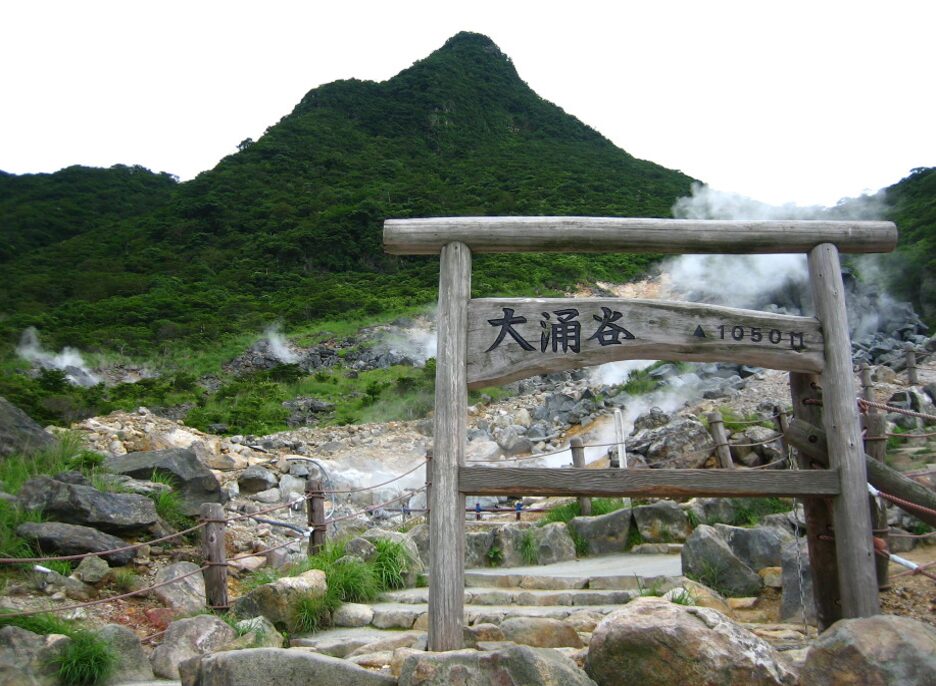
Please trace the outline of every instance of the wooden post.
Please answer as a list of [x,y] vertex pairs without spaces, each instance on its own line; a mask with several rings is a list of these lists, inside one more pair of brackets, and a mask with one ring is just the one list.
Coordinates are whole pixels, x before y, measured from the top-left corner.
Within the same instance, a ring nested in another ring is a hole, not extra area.
[[[812,581],[814,602],[816,609],[818,629],[820,633],[842,617],[835,543],[827,538],[833,534],[833,522],[830,500],[823,498],[804,498],[803,502]],[[794,415],[814,425],[821,425],[821,412],[817,404],[807,404],[807,400],[818,402],[820,398],[818,387],[819,378],[814,375],[792,373],[789,375]],[[798,461],[801,469],[810,469],[810,459],[799,450]]]
[[463,639],[464,590],[465,496],[459,490],[458,469],[464,462],[467,422],[467,392],[466,369],[467,347],[467,316],[471,277],[471,255],[467,246],[459,242],[451,242],[442,247],[440,257],[439,299],[437,320],[438,334],[434,429],[430,532],[429,627],[429,649],[433,651],[447,651],[461,648]]
[[326,540],[327,526],[325,522],[324,505],[324,494],[321,480],[311,479],[306,482],[307,510],[307,520],[310,533],[308,548],[308,556],[316,555],[322,548]]
[[[573,437],[570,442],[570,447],[574,468],[585,468],[584,444],[580,437]],[[581,516],[592,516],[591,500],[589,497],[579,497],[578,500]]]
[[[870,366],[866,363],[862,363],[859,370],[860,377],[862,398],[867,401],[874,401],[874,392]],[[869,408],[869,412],[876,412],[876,408]]]
[[785,459],[789,459],[790,449],[788,442],[785,437],[785,435],[789,427],[789,415],[784,409],[779,406],[775,406],[776,424],[780,436],[781,450]]
[[[886,416],[879,413],[870,413],[863,416],[865,429],[865,453],[883,464],[886,451]],[[889,530],[886,508],[884,504],[879,502],[869,495],[869,509],[874,529],[874,535],[887,543]],[[889,589],[889,559],[877,554],[875,561],[878,586],[879,590]]]
[[206,597],[209,607],[216,609],[225,609],[229,606],[227,590],[227,567],[225,543],[225,536],[226,524],[223,506],[219,503],[203,503],[200,507],[200,518],[208,524],[203,528],[201,545],[203,558],[209,566],[203,573],[205,583]]
[[919,382],[918,377],[916,363],[916,351],[909,346],[906,351],[906,363],[908,378],[908,383],[911,385],[918,385]]
[[826,365],[822,375],[823,401],[823,421],[829,444],[830,466],[840,473],[841,494],[833,499],[836,546],[843,618],[871,617],[880,611],[875,572],[875,558],[867,500],[867,479],[856,402],[856,392],[853,374],[842,277],[838,251],[832,243],[823,243],[810,250],[808,257],[811,288],[817,316],[822,325]]
[[717,411],[706,414],[709,422],[709,430],[715,442],[716,448],[716,454],[721,468],[730,469],[734,468],[722,415]]

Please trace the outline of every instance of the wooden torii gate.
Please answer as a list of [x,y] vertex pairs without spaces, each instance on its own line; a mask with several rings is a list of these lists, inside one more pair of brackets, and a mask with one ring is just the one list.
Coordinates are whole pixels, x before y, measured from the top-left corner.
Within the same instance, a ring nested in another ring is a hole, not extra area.
[[[857,407],[839,253],[891,252],[897,244],[897,228],[890,222],[796,221],[717,221],[575,217],[463,217],[387,220],[384,226],[384,249],[391,254],[440,254],[437,369],[430,511],[429,648],[437,652],[462,646],[466,495],[657,496],[790,496],[806,498],[808,518],[812,519],[810,552],[831,557],[832,578],[816,577],[817,558],[813,557],[816,603],[843,617],[865,617],[879,612],[865,466]],[[667,470],[609,470],[465,467],[467,390],[537,374],[627,359],[662,359],[696,361],[732,361],[790,371],[795,401],[815,391],[817,374],[821,374],[822,418],[829,445],[829,469],[801,471]],[[471,254],[494,252],[806,253],[816,317],[797,317],[701,304],[602,298],[568,299],[471,299]],[[820,543],[817,531],[827,525],[820,499],[831,499],[835,549]],[[840,608],[829,609],[829,591],[839,594]]]

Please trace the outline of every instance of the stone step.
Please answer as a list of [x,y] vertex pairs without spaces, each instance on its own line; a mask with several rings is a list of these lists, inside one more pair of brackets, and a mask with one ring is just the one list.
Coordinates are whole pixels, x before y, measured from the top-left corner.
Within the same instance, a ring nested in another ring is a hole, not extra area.
[[[639,594],[636,590],[607,589],[603,590],[581,589],[560,590],[484,587],[473,587],[465,589],[464,600],[466,605],[483,606],[502,605],[553,606],[582,606],[623,604],[628,602]],[[383,602],[410,604],[428,604],[428,589],[418,588],[398,591],[383,594],[381,598]]]
[[[543,617],[562,620],[578,612],[589,611],[604,615],[620,608],[624,603],[577,605],[466,605],[464,609],[466,624],[470,625],[484,623],[500,624],[504,619],[511,617]],[[385,629],[411,629],[424,630],[428,624],[428,605],[421,603],[386,603],[371,604],[374,613],[370,623],[370,628]]]

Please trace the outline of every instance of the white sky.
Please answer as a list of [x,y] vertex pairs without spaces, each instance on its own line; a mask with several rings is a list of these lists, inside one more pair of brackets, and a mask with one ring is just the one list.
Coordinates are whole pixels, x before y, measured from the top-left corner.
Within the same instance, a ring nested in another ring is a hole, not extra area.
[[498,0],[341,2],[122,0],[8,0],[0,6],[0,169],[13,173],[50,172],[69,165],[138,164],[187,179],[213,166],[247,137],[258,138],[314,87],[341,78],[385,80],[433,51],[461,29],[487,34],[513,59],[520,75],[535,91],[599,131],[633,155],[684,171],[722,190],[738,192],[770,203],[826,204],[894,183],[915,167],[936,165],[933,52],[936,35],[936,2],[800,0],[576,2]]

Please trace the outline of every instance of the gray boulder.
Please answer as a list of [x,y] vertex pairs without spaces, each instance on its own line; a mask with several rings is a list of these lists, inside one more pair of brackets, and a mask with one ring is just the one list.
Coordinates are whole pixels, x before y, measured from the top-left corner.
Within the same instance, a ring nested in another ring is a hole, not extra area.
[[152,500],[141,495],[102,492],[90,486],[68,483],[45,476],[37,476],[24,483],[18,497],[20,507],[26,510],[41,511],[49,518],[68,524],[86,525],[113,534],[137,534],[145,532],[158,522],[158,517]]
[[488,555],[495,541],[495,530],[488,528],[486,529],[475,530],[469,529],[466,532],[465,565],[467,568],[488,566],[489,559]]
[[171,622],[161,643],[154,650],[151,661],[153,671],[156,676],[168,679],[179,679],[180,675],[179,665],[185,660],[218,650],[237,636],[235,630],[219,618],[209,615],[201,615]]
[[680,542],[686,540],[692,531],[688,516],[674,501],[663,500],[655,503],[634,508],[632,511],[635,522],[643,540],[649,542]]
[[203,464],[199,461],[194,451],[189,449],[169,449],[156,451],[128,453],[124,455],[108,457],[105,461],[105,468],[115,473],[128,475],[138,479],[149,479],[154,472],[172,479],[174,486],[180,497],[183,513],[192,517],[198,514],[201,504],[206,502],[223,503],[227,500],[215,475]]
[[439,653],[416,653],[408,655],[403,661],[399,678],[399,686],[449,686],[454,683],[463,686],[489,686],[495,684],[514,684],[526,686],[594,686],[594,682],[568,658],[554,650],[510,645],[500,649],[491,651],[462,650]]
[[729,546],[713,527],[700,524],[686,540],[681,552],[682,566],[684,574],[725,595],[743,597],[757,595],[762,587],[762,578],[734,554]]
[[59,682],[57,675],[57,669],[53,661],[72,639],[61,636],[47,636],[39,635],[15,626],[6,626],[0,629],[0,682],[5,686],[57,686]]
[[96,584],[104,580],[110,573],[110,567],[106,561],[98,556],[93,555],[88,557],[83,558],[73,572],[73,576],[78,580],[87,584]]
[[786,666],[784,661],[770,645],[747,630],[733,623],[718,611],[702,607],[683,606],[658,598],[637,599],[606,617],[592,633],[585,669],[599,686],[638,684],[645,686],[673,686],[677,684],[717,684],[725,686],[794,686],[797,678]]
[[541,617],[511,617],[501,622],[500,629],[506,640],[519,644],[543,648],[557,648],[564,647],[579,648],[584,647],[581,639],[574,628],[556,619]]
[[[42,554],[69,555],[87,553],[96,553],[126,547],[127,543],[118,537],[107,534],[90,527],[56,522],[27,522],[17,527],[17,534],[23,538],[35,541]],[[137,551],[134,549],[100,556],[114,566],[125,566],[135,557]]]
[[379,540],[389,540],[400,544],[404,549],[407,559],[406,567],[404,573],[406,586],[415,586],[418,576],[425,571],[415,542],[409,535],[380,528],[371,528],[360,536],[374,544]]
[[631,509],[623,508],[604,515],[588,517],[581,516],[574,518],[568,523],[572,530],[587,541],[589,554],[602,554],[625,551],[631,524]]
[[909,617],[878,615],[873,617],[840,620],[823,633],[810,647],[800,674],[800,686],[844,686],[852,684],[871,686],[899,685],[904,686],[931,686],[936,680],[936,628]]
[[687,511],[692,514],[696,523],[713,525],[720,522],[730,522],[734,521],[736,512],[735,502],[729,498],[695,498],[689,501]]
[[781,567],[782,550],[783,546],[791,543],[795,540],[793,535],[786,530],[775,527],[762,527],[746,528],[721,524],[716,524],[715,529],[728,545],[736,556],[755,571],[765,567]]
[[[539,527],[529,523],[519,522],[504,525],[497,530],[494,544],[502,553],[501,567],[515,567],[533,564],[550,564],[555,562],[575,559],[575,546],[564,524],[554,523]],[[534,560],[525,559],[524,550],[533,555]]]
[[698,420],[688,417],[681,417],[664,426],[640,431],[627,439],[625,444],[628,452],[642,454],[649,466],[664,466],[672,468],[699,468],[706,462],[715,447],[714,441],[706,428]]
[[182,667],[182,686],[295,686],[299,684],[327,684],[331,686],[396,686],[396,680],[389,676],[369,671],[346,660],[303,650],[272,648],[258,648],[215,653],[189,660]]
[[258,465],[253,465],[244,470],[238,479],[239,490],[243,494],[250,494],[259,493],[277,487],[278,481],[277,476],[272,472]]
[[262,585],[252,590],[247,594],[237,599],[232,608],[235,616],[246,618],[263,616],[276,626],[283,626],[292,632],[295,628],[293,624],[292,609],[300,597],[307,596],[322,598],[327,590],[325,575],[321,570],[311,570],[297,576],[281,578],[269,584]]
[[97,635],[106,642],[110,644],[117,658],[113,673],[109,679],[105,682],[106,686],[113,686],[135,682],[151,681],[154,676],[149,660],[143,649],[139,638],[127,627],[117,624],[109,624],[97,630]]
[[204,579],[202,573],[194,573],[200,570],[198,566],[190,562],[179,562],[166,566],[158,571],[154,580],[154,585],[165,584],[151,592],[166,606],[185,614],[197,613],[204,610],[206,606],[206,592]]
[[57,443],[56,439],[25,413],[4,398],[0,396],[0,459],[16,454],[29,455],[43,449],[52,447]]

